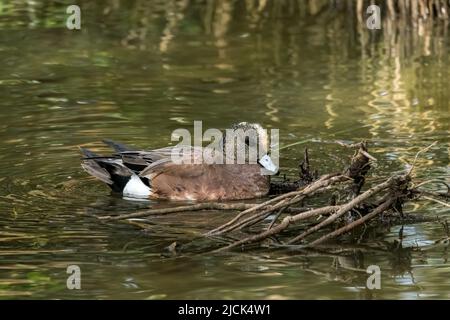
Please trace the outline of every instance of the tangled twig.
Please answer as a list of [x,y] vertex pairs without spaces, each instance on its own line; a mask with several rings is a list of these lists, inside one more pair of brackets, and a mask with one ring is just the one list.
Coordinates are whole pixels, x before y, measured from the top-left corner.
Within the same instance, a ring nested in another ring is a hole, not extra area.
[[[167,208],[154,209],[128,214],[101,217],[102,220],[124,220],[189,211],[210,210],[239,210],[240,212],[227,222],[202,235],[213,240],[219,239],[225,235],[236,235],[247,232],[247,228],[254,225],[258,233],[247,236],[231,237],[232,242],[214,251],[218,252],[262,241],[270,237],[279,236],[288,237],[281,242],[277,239],[279,246],[298,246],[305,248],[317,246],[348,233],[380,216],[382,220],[388,216],[404,219],[403,204],[407,201],[420,198],[438,203],[449,208],[449,203],[431,197],[432,192],[418,189],[429,183],[443,181],[437,180],[429,180],[413,185],[411,176],[415,168],[419,155],[431,148],[435,143],[418,151],[408,172],[389,177],[376,182],[371,178],[371,186],[363,191],[367,174],[376,158],[369,153],[366,142],[348,145],[338,142],[339,145],[356,150],[348,167],[340,173],[326,174],[319,177],[311,168],[307,149],[303,160],[299,167],[299,180],[289,184],[288,192],[281,194],[261,203],[203,203]],[[323,199],[327,195],[331,197],[328,205],[318,207],[316,203],[312,207],[305,205],[320,195]],[[274,216],[267,226],[266,221],[269,216]],[[290,227],[295,225],[295,229]]]

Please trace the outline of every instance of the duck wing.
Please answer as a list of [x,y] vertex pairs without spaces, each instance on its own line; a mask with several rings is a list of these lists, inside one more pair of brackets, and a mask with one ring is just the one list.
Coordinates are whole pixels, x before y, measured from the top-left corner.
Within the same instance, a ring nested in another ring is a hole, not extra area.
[[[150,165],[162,159],[170,158],[172,148],[163,148],[154,150],[146,151],[111,140],[106,139],[102,142],[114,149],[115,153],[110,157],[114,158],[118,158],[122,160],[122,164],[137,173],[141,172],[144,169]],[[86,158],[90,155],[85,154]]]
[[90,164],[89,168],[85,168],[85,170],[90,170],[90,174],[105,182],[110,184],[110,180],[108,179],[103,167],[98,167],[99,160],[103,160],[102,163],[113,163],[117,164],[119,160],[121,165],[131,170],[142,177],[156,170],[160,170],[162,165],[166,165],[172,163],[173,155],[181,156],[188,161],[201,163],[203,152],[202,148],[187,146],[174,146],[161,148],[147,151],[138,149],[113,140],[105,139],[104,143],[114,149],[115,153],[109,156],[101,156],[84,149],[82,151],[85,157],[83,162]]
[[[196,147],[186,146],[181,147],[177,146],[173,147],[168,147],[154,150],[147,152],[145,156],[149,159],[151,158],[152,160],[145,169],[142,170],[139,175],[142,177],[146,177],[148,178],[155,175],[167,170],[172,170],[169,168],[174,168],[178,167],[180,163],[175,161],[182,161],[181,167],[187,166],[191,166],[198,167],[198,164],[203,164],[203,153],[204,149]],[[179,160],[173,160],[175,155]]]

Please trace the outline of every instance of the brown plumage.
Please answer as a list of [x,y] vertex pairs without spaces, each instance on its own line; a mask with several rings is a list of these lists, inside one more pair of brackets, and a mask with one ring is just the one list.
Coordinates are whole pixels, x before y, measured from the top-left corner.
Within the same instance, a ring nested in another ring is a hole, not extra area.
[[[202,149],[192,147],[180,149],[176,147],[170,147],[148,151],[137,151],[133,148],[107,140],[103,141],[115,149],[116,154],[105,157],[97,155],[85,149],[81,148],[84,155],[82,166],[89,174],[106,183],[116,192],[122,192],[124,196],[155,199],[204,201],[248,199],[268,195],[270,183],[270,176],[261,174],[261,166],[257,164],[190,164],[203,155]],[[193,161],[186,164],[179,164],[172,161],[171,154],[180,150],[190,150],[185,158]],[[267,147],[267,142],[263,142],[263,146]],[[259,126],[255,125],[259,129],[263,129]],[[253,125],[245,123],[246,126]]]
[[152,198],[158,198],[176,200],[194,200],[198,201],[217,200],[231,200],[246,199],[264,196],[269,192],[269,176],[260,175],[261,168],[259,165],[241,164],[228,165],[222,164],[213,164],[209,165],[205,164],[195,164],[175,165],[171,163],[167,163],[156,167],[145,177],[150,177],[152,193]]

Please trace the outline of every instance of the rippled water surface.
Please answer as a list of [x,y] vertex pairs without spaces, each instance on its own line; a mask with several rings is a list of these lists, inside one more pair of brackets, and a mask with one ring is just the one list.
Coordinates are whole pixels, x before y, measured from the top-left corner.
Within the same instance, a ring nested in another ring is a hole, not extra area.
[[[246,7],[245,2],[106,1],[97,3],[82,1],[82,30],[72,31],[65,29],[66,1],[0,1],[0,298],[123,298],[127,299],[226,298],[260,299],[271,298],[413,298],[450,298],[450,266],[446,249],[429,245],[446,235],[442,224],[431,222],[404,226],[402,247],[397,244],[400,226],[375,230],[370,244],[344,248],[346,255],[258,249],[224,254],[209,254],[207,241],[197,240],[176,256],[164,249],[172,243],[187,244],[201,234],[231,217],[233,213],[191,212],[153,218],[145,231],[134,225],[115,222],[99,222],[97,216],[127,213],[170,204],[127,201],[111,195],[107,187],[91,179],[80,167],[80,144],[101,152],[108,151],[99,141],[107,137],[146,149],[169,145],[172,130],[183,127],[192,129],[193,120],[202,120],[205,128],[224,128],[237,121],[256,121],[267,127],[280,129],[280,143],[284,145],[305,140],[310,141],[281,151],[281,171],[293,175],[305,145],[310,149],[313,164],[322,173],[343,169],[350,154],[332,142],[337,139],[348,141],[369,140],[372,154],[378,158],[375,175],[406,169],[418,150],[438,140],[437,145],[418,160],[417,180],[435,179],[449,182],[450,72],[448,27],[441,23],[426,27],[420,33],[402,26],[383,25],[383,30],[369,33],[342,15],[325,12],[315,15],[303,15],[269,1],[266,9]],[[450,218],[449,209],[436,203],[421,202],[406,209],[410,212]],[[371,264],[380,265],[382,272],[382,290],[365,290],[365,268]],[[66,268],[74,263],[82,269],[82,290],[69,291],[66,287]]]

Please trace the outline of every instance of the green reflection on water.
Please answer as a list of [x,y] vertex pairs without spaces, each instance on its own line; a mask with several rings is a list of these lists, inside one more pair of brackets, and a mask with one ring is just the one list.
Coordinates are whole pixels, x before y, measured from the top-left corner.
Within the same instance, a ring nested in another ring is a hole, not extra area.
[[[107,137],[145,148],[165,146],[170,143],[170,132],[179,127],[192,128],[193,120],[202,120],[204,127],[224,128],[237,121],[257,121],[270,128],[280,128],[280,145],[293,145],[281,151],[281,165],[284,172],[294,174],[304,146],[309,147],[314,164],[322,173],[341,169],[346,164],[338,160],[348,155],[333,144],[334,139],[354,141],[368,139],[379,162],[374,174],[405,169],[420,148],[434,141],[440,142],[419,163],[418,178],[433,178],[449,182],[449,133],[450,123],[448,26],[441,22],[412,26],[384,19],[381,31],[368,32],[348,10],[308,7],[301,2],[227,1],[192,2],[138,1],[79,2],[82,9],[82,30],[65,30],[65,6],[71,1],[0,1],[0,60],[2,64],[0,76],[0,209],[0,298],[324,298],[449,298],[447,252],[438,248],[421,253],[412,249],[416,244],[425,245],[444,236],[442,226],[427,223],[406,227],[404,247],[396,245],[399,227],[371,231],[373,246],[338,247],[342,253],[330,255],[264,250],[220,256],[196,255],[208,244],[198,243],[194,249],[174,257],[163,253],[171,242],[187,243],[200,233],[228,218],[229,214],[207,212],[179,214],[171,217],[155,218],[151,228],[144,233],[129,225],[97,223],[96,215],[132,212],[144,207],[167,205],[155,203],[134,203],[112,197],[107,189],[87,177],[80,169],[77,145],[89,145],[99,151],[107,151],[97,142]],[[370,264],[381,265],[383,290],[375,292],[366,291],[364,269]],[[81,265],[83,290],[75,292],[66,289],[66,267],[71,264]],[[435,204],[425,204],[409,210],[431,215],[449,215],[449,211]]]

